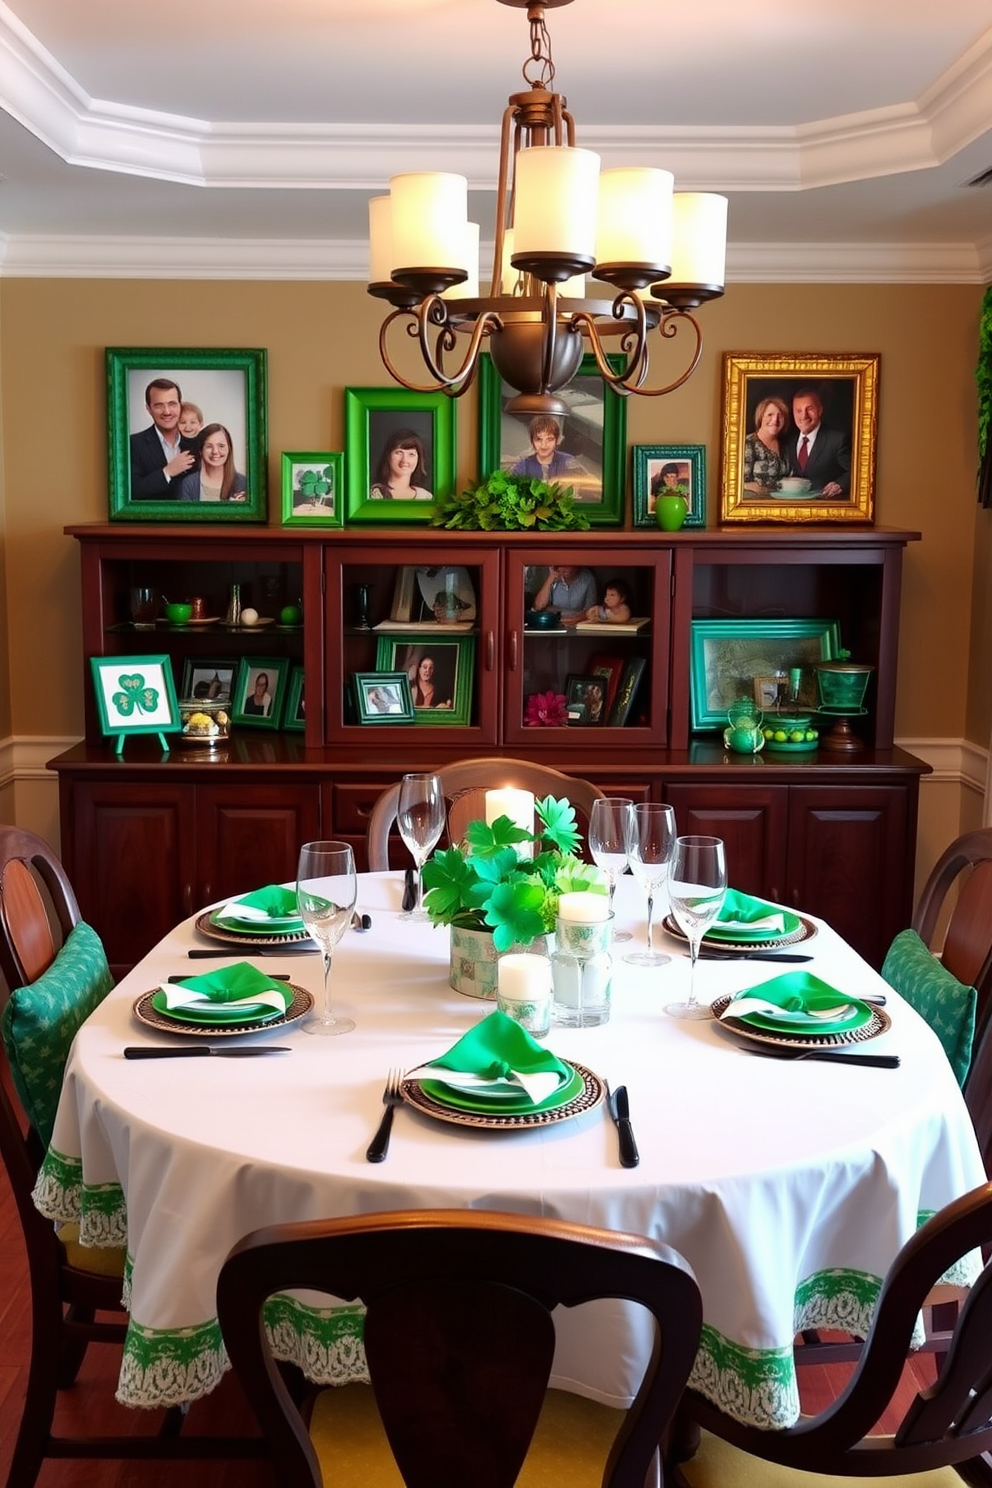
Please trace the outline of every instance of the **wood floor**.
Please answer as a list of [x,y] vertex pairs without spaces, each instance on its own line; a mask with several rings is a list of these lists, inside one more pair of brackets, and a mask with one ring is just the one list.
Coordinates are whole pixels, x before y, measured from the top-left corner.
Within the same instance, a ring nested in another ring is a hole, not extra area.
[[[5,1174],[0,1170],[0,1459],[0,1484],[5,1483],[22,1406],[30,1332],[29,1298],[23,1240]],[[273,1488],[274,1479],[266,1463],[253,1461],[156,1464],[145,1461],[46,1461],[38,1480],[38,1488],[177,1488]],[[63,1393],[59,1421],[62,1430],[71,1430],[83,1421],[87,1432],[123,1433],[148,1430],[147,1413],[122,1408],[112,1400],[120,1352],[108,1345],[90,1348],[75,1387]],[[190,1428],[202,1432],[254,1434],[255,1425],[233,1377],[229,1374],[217,1391],[194,1407],[189,1419]],[[804,1410],[814,1413],[824,1408],[844,1386],[845,1368],[805,1367],[800,1374]],[[933,1357],[923,1356],[908,1368],[903,1387],[903,1409],[917,1388],[933,1379]],[[881,1429],[890,1429],[894,1423],[883,1419]]]

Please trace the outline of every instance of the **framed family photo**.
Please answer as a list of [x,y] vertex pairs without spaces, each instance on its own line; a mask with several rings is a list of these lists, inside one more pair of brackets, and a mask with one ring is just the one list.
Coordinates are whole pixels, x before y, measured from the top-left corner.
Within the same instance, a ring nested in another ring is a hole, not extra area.
[[170,656],[161,654],[143,656],[91,657],[90,663],[101,730],[104,735],[118,738],[118,753],[128,734],[178,732],[181,725]]
[[815,710],[818,701],[814,668],[817,662],[835,659],[839,646],[839,622],[831,619],[753,619],[717,620],[701,619],[691,621],[690,668],[691,721],[693,730],[719,729],[727,725],[727,709],[740,698],[756,698],[756,678],[765,689],[769,679],[798,667],[801,671],[798,705]]
[[280,728],[290,665],[289,659],[285,657],[244,658],[239,662],[232,701],[231,716],[233,722],[248,726],[276,730]]
[[291,453],[283,452],[281,463],[282,525],[287,526],[310,526],[330,529],[341,528],[344,524],[344,495],[342,487],[343,454],[339,452],[317,453]]
[[683,526],[687,528],[703,528],[706,522],[705,489],[705,445],[635,445],[632,449],[633,481],[633,523],[635,527],[657,528],[656,502],[658,495],[677,494],[685,499],[688,509]]
[[[569,406],[567,415],[517,415],[507,409],[515,391],[499,377],[488,352],[479,357],[480,441],[480,474],[485,477],[498,470],[573,487],[575,499],[592,525],[619,525],[623,520],[626,431],[625,399],[605,383],[591,354],[584,356],[577,376],[557,395]],[[620,371],[624,358],[612,355],[608,360],[611,367]]]
[[417,720],[411,694],[409,677],[406,671],[389,672],[356,673],[353,679],[357,720],[362,724],[412,724]]
[[455,416],[453,400],[442,393],[416,393],[397,388],[346,388],[345,393],[345,416],[347,459],[347,522],[357,524],[415,522],[427,523],[435,511],[435,501],[451,494],[455,480]]
[[266,424],[266,354],[265,350],[109,349],[105,352],[108,420],[108,457],[111,519],[159,522],[263,522],[267,515]]
[[377,673],[406,674],[416,723],[433,726],[457,725],[466,726],[470,723],[475,646],[475,637],[446,634],[426,636],[421,632],[407,634],[391,632],[379,636],[376,660]]
[[879,354],[724,354],[723,439],[719,513],[722,522],[871,523],[874,512]]
[[237,663],[229,658],[206,659],[188,658],[184,663],[181,693],[183,700],[230,700],[233,694],[234,680]]

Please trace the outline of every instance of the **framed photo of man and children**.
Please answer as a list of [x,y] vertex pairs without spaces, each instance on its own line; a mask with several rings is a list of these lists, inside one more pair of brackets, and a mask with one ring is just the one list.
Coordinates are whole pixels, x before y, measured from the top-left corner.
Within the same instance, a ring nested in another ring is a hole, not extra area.
[[719,518],[722,522],[869,523],[873,520],[876,452],[879,354],[758,354],[724,353],[723,446]]
[[[485,476],[498,470],[572,487],[575,499],[592,526],[618,526],[623,520],[626,416],[625,400],[605,382],[591,353],[584,356],[578,374],[559,395],[569,411],[563,415],[514,413],[509,406],[516,394],[500,377],[488,352],[479,358],[479,443],[480,473]],[[621,371],[623,357],[608,357],[610,366]]]
[[263,522],[266,517],[266,352],[262,350],[106,349],[110,515],[112,520],[179,522]]

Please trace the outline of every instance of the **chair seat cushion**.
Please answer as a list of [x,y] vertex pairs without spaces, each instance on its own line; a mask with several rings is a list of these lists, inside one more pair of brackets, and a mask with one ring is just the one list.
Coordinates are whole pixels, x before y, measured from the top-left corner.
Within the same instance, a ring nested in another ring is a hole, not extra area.
[[[787,1467],[752,1456],[703,1430],[699,1448],[694,1457],[680,1465],[681,1475],[688,1488],[853,1488],[868,1481],[881,1482],[881,1478],[813,1473]],[[952,1466],[899,1477],[897,1482],[917,1488],[963,1488],[963,1480]],[[895,1478],[884,1478],[888,1482],[896,1482]]]
[[[627,1412],[607,1407],[571,1393],[549,1390],[528,1456],[517,1480],[516,1488],[601,1488],[607,1456]],[[389,1447],[370,1385],[351,1384],[324,1390],[316,1397],[310,1423],[311,1440],[321,1465],[323,1481],[338,1488],[403,1488],[403,1482]]]
[[32,984],[12,991],[0,1020],[0,1030],[16,1089],[26,1114],[46,1147],[50,1141],[70,1046],[80,1026],[114,985],[99,936],[83,921],[73,927],[49,969]]
[[126,1247],[112,1247],[82,1246],[79,1240],[79,1225],[73,1222],[58,1226],[57,1231],[58,1237],[65,1249],[67,1263],[75,1269],[104,1277],[116,1277],[123,1278],[126,1264]]
[[959,1084],[963,1086],[971,1061],[977,1006],[976,988],[965,986],[946,970],[914,930],[908,929],[897,935],[890,946],[882,968],[882,978],[900,993],[929,1024],[943,1046]]

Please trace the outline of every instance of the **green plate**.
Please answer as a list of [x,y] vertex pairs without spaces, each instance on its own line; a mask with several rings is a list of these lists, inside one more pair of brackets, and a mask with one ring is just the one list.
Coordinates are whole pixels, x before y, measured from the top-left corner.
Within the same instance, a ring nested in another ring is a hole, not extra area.
[[771,940],[778,940],[794,934],[801,928],[802,922],[798,916],[788,911],[779,911],[783,916],[784,928],[780,930],[769,928],[756,929],[743,926],[736,928],[715,924],[704,935],[703,940],[723,940],[736,943],[760,943]]
[[[502,1105],[506,1102],[521,1102],[521,1087],[517,1084],[486,1088],[485,1094],[480,1094],[477,1087],[460,1086],[455,1081],[439,1080],[432,1081],[442,1086],[446,1091],[458,1096],[467,1096],[488,1106],[496,1104]],[[569,1065],[569,1073],[561,1076],[557,1090],[549,1099],[553,1099],[554,1094],[560,1093],[573,1078],[574,1072]]]
[[[791,1036],[818,1036],[856,1031],[870,1022],[874,1011],[870,1005],[844,994],[809,971],[793,971],[741,991],[737,997],[755,996],[774,1003],[778,997],[802,996],[821,1006],[846,1005],[850,1010],[838,1019],[825,1019],[788,1011],[785,1007],[780,1014],[750,1013],[740,1015],[737,1022],[767,1032]],[[733,998],[727,1008],[733,1018],[738,1016],[732,1012]]]
[[197,1007],[169,1008],[165,994],[157,990],[152,997],[152,1008],[160,1015],[180,1022],[219,1025],[234,1023],[259,1023],[282,1015],[280,1011],[263,1004],[256,1004],[253,1012],[250,1007],[233,1008],[229,1005],[219,1004],[209,1007]]
[[218,927],[235,933],[255,935],[278,934],[286,934],[302,932],[305,927],[301,917],[288,917],[246,920],[230,916],[221,916],[215,913],[211,917],[211,922]]
[[534,1104],[524,1095],[514,1099],[500,1097],[496,1100],[474,1097],[465,1091],[458,1090],[439,1081],[421,1080],[419,1084],[425,1095],[439,1104],[455,1110],[462,1110],[477,1114],[523,1115],[535,1112],[552,1111],[567,1104],[582,1092],[584,1085],[582,1076],[567,1061],[563,1061],[572,1072],[565,1084],[543,1102]]

